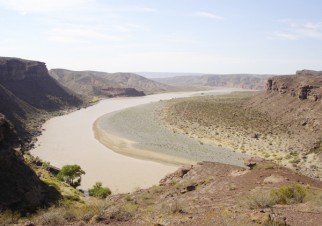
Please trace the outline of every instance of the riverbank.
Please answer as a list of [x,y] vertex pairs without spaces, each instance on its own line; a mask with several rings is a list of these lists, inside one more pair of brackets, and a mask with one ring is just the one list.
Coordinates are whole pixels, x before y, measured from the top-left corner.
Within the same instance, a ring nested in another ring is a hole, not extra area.
[[[80,109],[69,114],[53,118],[47,121],[42,127],[42,135],[38,136],[35,144],[35,148],[30,151],[33,156],[38,156],[44,161],[48,161],[53,165],[59,167],[68,164],[79,164],[86,173],[82,178],[82,184],[81,188],[86,189],[90,188],[95,182],[100,181],[106,186],[110,187],[113,193],[130,192],[139,187],[146,188],[158,183],[165,175],[174,171],[178,168],[177,166],[150,161],[141,160],[118,154],[107,148],[95,139],[93,131],[93,123],[101,116],[107,113],[121,110],[127,108],[156,101],[189,96],[197,92],[183,93],[171,93],[152,95],[143,97],[117,98],[102,100],[97,104],[84,109]],[[227,92],[232,91],[232,89],[227,89]]]
[[249,157],[241,153],[235,152],[231,149],[219,147],[212,144],[205,144],[184,134],[175,133],[162,125],[158,119],[161,110],[164,106],[164,100],[159,102],[146,104],[107,114],[99,118],[95,123],[93,128],[97,139],[102,143],[112,150],[122,154],[137,158],[152,160],[164,163],[179,164],[194,164],[198,162],[207,161],[224,163],[239,166],[243,166],[244,159]]

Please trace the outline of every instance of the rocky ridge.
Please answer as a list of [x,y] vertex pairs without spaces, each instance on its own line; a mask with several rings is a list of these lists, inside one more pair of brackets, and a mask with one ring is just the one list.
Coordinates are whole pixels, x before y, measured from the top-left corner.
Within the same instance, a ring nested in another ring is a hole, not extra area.
[[155,82],[133,73],[109,73],[93,71],[72,71],[64,69],[53,69],[49,71],[50,75],[54,78],[61,84],[71,90],[79,94],[87,97],[100,96],[104,97],[125,96],[141,96],[147,93],[170,91],[171,87],[167,85]]

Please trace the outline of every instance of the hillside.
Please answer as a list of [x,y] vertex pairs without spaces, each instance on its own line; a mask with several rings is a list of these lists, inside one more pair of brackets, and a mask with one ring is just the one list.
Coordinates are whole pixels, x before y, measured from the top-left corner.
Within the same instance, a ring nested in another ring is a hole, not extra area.
[[[187,165],[161,179],[159,184],[147,189],[138,189],[130,193],[112,195],[101,201],[97,200],[95,205],[81,209],[74,205],[62,205],[42,211],[28,219],[36,225],[117,225],[121,226],[144,225],[186,225],[190,226],[225,225],[233,226],[244,225],[258,226],[259,225],[302,226],[306,225],[319,226],[322,219],[321,199],[322,195],[322,183],[289,170],[258,158],[253,158],[246,163],[252,167],[242,167],[210,162],[202,162],[195,165]],[[21,225],[27,221],[20,221]]]
[[7,209],[22,211],[32,211],[49,203],[55,202],[61,196],[56,189],[40,180],[34,171],[29,167],[33,164],[32,156],[28,165],[24,158],[25,151],[32,147],[32,140],[39,132],[42,123],[47,119],[60,111],[81,106],[83,102],[75,95],[68,91],[49,76],[45,63],[14,58],[0,57],[0,98],[1,102],[0,107],[0,179],[1,183],[0,190],[0,211]]
[[[51,202],[56,201],[59,196],[58,191],[54,188],[49,186],[41,181],[36,174],[25,162],[22,155],[19,151],[20,141],[11,123],[0,113],[0,179],[1,183],[0,190],[0,212],[6,209],[10,209],[16,211],[32,211]],[[0,219],[0,224],[1,223],[1,216]]]
[[258,156],[275,161],[282,165],[317,179],[322,179],[322,116],[322,106],[321,95],[322,75],[302,74],[297,75],[283,76],[278,76],[268,79],[266,91],[259,93],[239,93],[218,97],[209,96],[177,99],[165,103],[160,119],[166,125],[178,132],[189,134],[204,143],[215,143],[245,153]]
[[206,75],[185,76],[181,76],[165,78],[157,78],[153,79],[153,80],[167,84],[171,85],[182,86],[202,86],[223,87],[231,87],[249,89],[260,90],[264,90],[266,81],[269,76],[267,75],[258,75],[244,74],[220,75],[204,74]]
[[53,69],[49,71],[49,72],[52,77],[56,79],[59,83],[68,88],[76,93],[87,96],[108,96],[106,97],[115,96],[141,96],[145,93],[162,92],[168,91],[173,88],[170,86],[153,81],[133,73],[110,73],[91,71],[73,71],[62,69]]
[[0,100],[1,98],[0,112],[4,114],[14,125],[18,132],[22,135],[34,131],[40,122],[41,118],[44,118],[46,112],[54,112],[72,107],[80,106],[82,102],[78,97],[68,91],[52,78],[49,75],[45,63],[14,58],[0,57]]

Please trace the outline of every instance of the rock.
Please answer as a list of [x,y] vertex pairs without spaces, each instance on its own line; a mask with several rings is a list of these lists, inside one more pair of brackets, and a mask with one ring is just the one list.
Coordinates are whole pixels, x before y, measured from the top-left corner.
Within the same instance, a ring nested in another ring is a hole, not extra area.
[[187,186],[186,189],[188,192],[191,191],[195,190],[197,185],[198,184],[194,184]]
[[35,226],[35,224],[30,221],[26,221],[28,222],[25,222],[24,226]]
[[256,162],[251,161],[247,160],[244,162],[245,165],[251,169],[255,167],[256,166]]
[[289,225],[286,222],[286,217],[284,217],[276,213],[273,213],[269,214],[269,219],[271,223],[272,221],[273,225],[285,226]]
[[180,192],[183,194],[185,194],[183,193],[194,191],[198,185],[197,183],[193,183],[193,184],[188,185],[185,189]]
[[51,173],[56,176],[60,171],[61,170],[57,167],[50,165],[47,167],[47,170]]
[[266,85],[266,90],[268,91],[272,91],[273,79],[268,79]]
[[284,177],[279,175],[274,175],[274,174],[270,176],[265,178],[263,182],[266,184],[272,184],[279,183],[285,181],[285,178]]
[[299,99],[303,100],[308,98],[308,96],[311,91],[311,90],[313,87],[309,85],[303,85],[305,86],[301,86],[299,89],[298,95]]
[[260,212],[255,212],[251,213],[250,218],[253,222],[261,224],[265,224],[265,223],[269,222],[270,218],[270,214],[268,212],[258,211]]
[[255,167],[257,163],[260,163],[266,161],[262,158],[258,157],[251,157],[251,158],[244,161],[244,165],[250,168],[251,169]]
[[184,175],[188,173],[193,167],[193,165],[187,165],[180,168],[176,171],[173,173],[167,175],[162,179],[161,179],[159,183],[161,186],[164,185],[168,184],[172,181],[175,180],[182,179]]
[[251,138],[258,139],[260,135],[257,133],[253,133],[251,136]]

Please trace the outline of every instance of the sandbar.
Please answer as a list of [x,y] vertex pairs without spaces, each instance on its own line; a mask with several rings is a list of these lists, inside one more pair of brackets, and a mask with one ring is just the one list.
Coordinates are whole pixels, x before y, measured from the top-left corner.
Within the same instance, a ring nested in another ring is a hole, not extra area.
[[[102,144],[95,138],[93,130],[93,124],[99,117],[107,113],[121,110],[127,108],[148,103],[175,98],[191,96],[191,95],[202,92],[186,92],[182,93],[170,93],[151,95],[141,97],[119,98],[106,99],[93,106],[70,113],[66,115],[55,117],[47,121],[43,126],[43,133],[38,138],[35,148],[31,150],[31,155],[38,156],[44,161],[48,161],[53,165],[59,167],[68,164],[79,164],[86,173],[82,178],[82,182],[81,189],[89,189],[95,182],[100,181],[106,186],[110,187],[113,193],[119,193],[130,192],[138,188],[146,188],[158,183],[166,174],[173,172],[179,167],[177,165],[161,163],[156,161],[149,161],[122,155],[113,151]],[[234,89],[219,89],[212,91],[204,91],[202,93],[213,92],[227,92],[234,91]]]

